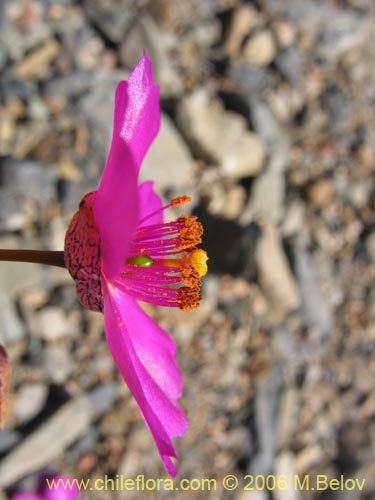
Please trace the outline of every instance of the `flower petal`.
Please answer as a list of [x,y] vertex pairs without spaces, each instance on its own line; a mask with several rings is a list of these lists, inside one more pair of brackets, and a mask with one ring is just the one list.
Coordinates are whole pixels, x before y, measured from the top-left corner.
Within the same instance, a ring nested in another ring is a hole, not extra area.
[[36,493],[26,492],[19,492],[17,493],[11,497],[11,500],[43,500],[41,496]]
[[118,107],[126,113],[115,117],[115,129],[124,142],[129,145],[136,163],[139,168],[146,153],[159,130],[160,126],[160,117],[159,86],[153,82],[152,69],[152,64],[145,51],[140,60],[128,79],[127,102]]
[[[161,211],[163,204],[161,199],[158,194],[154,191],[153,187],[154,181],[147,181],[142,183],[139,187],[139,198],[140,210],[139,219],[140,221],[150,214],[157,212],[146,220],[145,223],[147,225],[154,224],[163,222],[163,211]],[[144,225],[141,222],[140,226]]]
[[80,493],[76,479],[66,476],[50,476],[47,483],[47,478],[44,478],[43,500],[76,500],[80,497]]
[[94,209],[95,219],[99,230],[104,269],[107,276],[111,279],[120,272],[127,252],[128,245],[138,222],[138,191],[137,186],[139,170],[144,156],[156,135],[160,124],[159,86],[153,83],[151,62],[144,53],[128,80],[120,82],[116,91],[114,117],[114,127],[111,147],[105,168],[98,189]]
[[104,284],[104,308],[105,326],[107,341],[113,357],[119,370],[137,402],[144,418],[151,431],[160,454],[169,473],[174,476],[176,471],[170,457],[178,457],[170,438],[181,436],[186,432],[188,425],[187,419],[177,403],[182,391],[182,379],[175,360],[175,344],[161,328],[150,318],[143,311],[133,299],[111,284],[103,280]]

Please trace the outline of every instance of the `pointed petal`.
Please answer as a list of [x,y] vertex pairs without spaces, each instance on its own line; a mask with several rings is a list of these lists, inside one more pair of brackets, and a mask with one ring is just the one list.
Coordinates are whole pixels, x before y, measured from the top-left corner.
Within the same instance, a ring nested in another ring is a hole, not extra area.
[[163,206],[161,198],[158,195],[153,188],[154,181],[147,181],[142,183],[139,187],[139,195],[140,211],[139,220],[141,220],[148,215],[160,210],[159,212],[149,218],[145,222],[145,224],[149,225],[163,222],[163,213],[161,210]]
[[153,82],[152,69],[152,64],[145,51],[129,78],[127,93],[128,98],[125,107],[119,105],[120,111],[125,108],[125,113],[115,118],[115,128],[124,142],[129,145],[137,165],[140,166],[146,153],[159,130],[160,124],[159,86]]
[[175,344],[161,328],[150,318],[143,311],[134,300],[108,282],[104,283],[104,310],[106,337],[110,349],[117,366],[138,404],[145,420],[150,429],[160,454],[169,473],[174,476],[176,471],[170,457],[178,457],[170,438],[181,436],[186,432],[188,425],[187,419],[177,403],[182,391],[182,380],[175,359]]
[[101,239],[101,247],[104,267],[106,275],[111,278],[120,272],[131,237],[137,225],[139,208],[137,184],[139,171],[143,158],[159,129],[160,123],[159,86],[153,83],[151,62],[145,52],[128,80],[122,82],[118,85],[115,98],[114,127],[111,147],[105,168],[100,183],[95,202],[94,213]]

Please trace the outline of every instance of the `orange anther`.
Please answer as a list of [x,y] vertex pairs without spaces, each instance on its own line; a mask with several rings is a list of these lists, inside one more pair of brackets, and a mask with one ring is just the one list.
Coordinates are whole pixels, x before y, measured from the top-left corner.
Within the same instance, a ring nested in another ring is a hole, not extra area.
[[182,196],[178,197],[177,197],[171,200],[170,205],[175,206],[180,206],[185,204],[191,202],[191,198],[189,196],[185,195]]

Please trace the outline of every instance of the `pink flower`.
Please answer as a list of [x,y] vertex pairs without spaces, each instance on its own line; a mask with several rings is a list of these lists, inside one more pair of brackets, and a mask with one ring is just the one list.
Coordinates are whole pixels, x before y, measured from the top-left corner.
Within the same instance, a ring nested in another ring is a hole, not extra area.
[[39,481],[38,492],[19,492],[14,495],[11,500],[76,500],[80,497],[79,489],[74,479],[72,479],[66,476],[51,476],[45,477],[41,476]]
[[116,91],[112,145],[98,191],[86,194],[68,229],[65,242],[65,263],[75,281],[78,295],[83,305],[91,310],[103,312],[107,342],[117,366],[138,404],[145,421],[150,429],[160,454],[169,473],[174,477],[177,472],[170,457],[177,457],[171,438],[183,436],[188,426],[187,419],[177,402],[182,393],[183,383],[175,358],[176,347],[172,339],[138,306],[137,299],[159,305],[187,310],[199,306],[200,277],[207,271],[205,251],[195,248],[201,242],[202,228],[195,217],[182,216],[173,222],[163,224],[163,210],[172,205],[180,205],[189,201],[188,197],[177,198],[164,208],[150,181],[138,185],[138,175],[141,163],[160,127],[159,86],[153,83],[151,63],[145,52],[128,80],[120,82]]

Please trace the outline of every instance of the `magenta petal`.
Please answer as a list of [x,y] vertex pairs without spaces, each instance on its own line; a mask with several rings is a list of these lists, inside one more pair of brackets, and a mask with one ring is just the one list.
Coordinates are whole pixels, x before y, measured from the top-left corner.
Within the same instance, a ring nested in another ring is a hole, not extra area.
[[128,80],[122,82],[118,85],[115,98],[114,127],[111,147],[105,168],[97,192],[94,209],[94,214],[101,239],[101,247],[104,271],[109,280],[120,273],[127,250],[138,221],[138,175],[142,160],[159,129],[160,123],[159,86],[153,83],[151,63],[145,52]]
[[174,476],[176,471],[170,457],[178,457],[170,438],[181,436],[186,432],[188,425],[187,419],[177,403],[182,391],[182,379],[175,360],[175,344],[161,328],[150,318],[143,311],[133,299],[109,283],[104,283],[104,310],[106,337],[110,349],[117,366],[138,404],[145,420],[150,429],[160,454],[169,473]]
[[17,493],[11,497],[11,500],[42,500],[42,497],[39,495],[35,493],[27,492],[19,492]]
[[128,144],[137,165],[140,166],[146,153],[159,130],[160,124],[159,86],[153,82],[152,69],[152,64],[145,51],[128,79],[127,101],[125,107],[120,106],[120,110],[126,110],[119,116],[115,117],[115,125],[116,135],[119,134],[124,142]]
[[[52,488],[48,488],[47,483],[44,490],[43,495],[43,500],[76,500],[80,497],[80,492],[78,487],[73,478],[66,476],[56,476],[48,480]],[[52,487],[52,484],[56,485],[57,487]]]
[[[139,187],[139,220],[141,221],[150,214],[157,213],[153,215],[145,221],[146,225],[154,224],[163,222],[163,213],[160,209],[163,207],[162,200],[154,190],[153,187],[154,181],[147,181],[142,183]],[[143,226],[142,222],[140,225]]]

